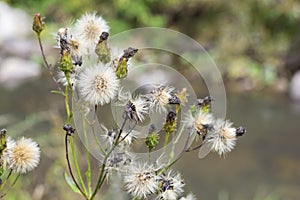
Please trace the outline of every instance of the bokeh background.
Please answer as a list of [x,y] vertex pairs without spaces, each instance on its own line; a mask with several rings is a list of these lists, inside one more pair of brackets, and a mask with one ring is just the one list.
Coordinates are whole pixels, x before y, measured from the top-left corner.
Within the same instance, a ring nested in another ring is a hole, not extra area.
[[[46,17],[46,29],[42,36],[50,62],[55,64],[58,57],[57,52],[52,48],[55,44],[54,35],[59,27],[69,26],[77,18],[86,12],[96,11],[108,21],[112,35],[129,29],[148,26],[169,28],[183,33],[199,42],[208,52],[215,62],[223,76],[227,94],[227,117],[238,125],[244,125],[247,129],[247,134],[240,139],[235,150],[224,159],[212,154],[201,160],[197,160],[197,152],[188,154],[174,166],[183,173],[186,183],[186,191],[193,191],[199,199],[234,200],[300,200],[300,46],[300,2],[296,0],[249,0],[245,1],[179,0],[147,0],[141,1],[119,0],[66,0],[62,1],[58,0],[5,0],[0,3],[0,128],[8,128],[8,134],[15,138],[23,135],[34,138],[40,145],[42,152],[41,163],[36,170],[23,176],[14,188],[5,198],[10,199],[55,199],[80,199],[68,187],[63,177],[66,167],[64,156],[64,134],[61,127],[65,120],[63,98],[50,92],[54,87],[43,65],[31,25],[33,15],[38,12]],[[205,84],[194,77],[189,78],[199,97],[208,96]],[[170,65],[185,74],[191,66],[175,58],[169,59]],[[86,166],[83,158],[82,167]]]

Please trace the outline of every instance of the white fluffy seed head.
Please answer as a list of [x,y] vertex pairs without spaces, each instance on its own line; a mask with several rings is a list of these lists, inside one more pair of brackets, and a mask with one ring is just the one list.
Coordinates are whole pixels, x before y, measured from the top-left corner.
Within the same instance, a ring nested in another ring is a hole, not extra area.
[[97,43],[102,32],[109,32],[109,27],[106,22],[102,17],[97,15],[96,12],[92,12],[94,13],[88,13],[84,14],[81,18],[77,20],[74,26],[74,35],[81,41],[83,45],[89,53],[94,52]]
[[147,99],[142,96],[138,96],[130,100],[130,103],[129,103],[134,110],[134,114],[133,112],[134,117],[138,122],[142,122],[145,118],[145,117],[149,112],[149,105],[147,101]]
[[85,68],[83,72],[81,73],[78,81],[78,85],[79,91],[83,99],[91,105],[103,105],[109,103],[115,97],[118,92],[119,86],[119,81],[117,78],[115,73],[112,68],[106,65],[101,64],[97,64],[96,66],[90,67]]
[[206,138],[205,141],[206,142],[211,144],[211,149],[219,154],[220,156],[231,151],[234,147],[236,143],[236,129],[232,127],[232,123],[226,120],[221,119],[217,119],[215,122],[213,131],[208,133]]
[[167,109],[166,108],[169,103],[169,100],[172,96],[174,89],[173,87],[158,85],[160,86],[156,86],[149,95],[150,103],[151,101],[150,108],[155,107],[156,111],[160,113],[165,113]]
[[164,200],[177,200],[180,195],[184,192],[183,188],[185,185],[185,184],[180,173],[170,170],[166,175],[164,175],[160,176],[159,181],[159,194],[157,197],[157,199]]
[[130,169],[128,170],[124,176],[124,182],[126,191],[134,197],[138,198],[139,199],[145,199],[150,195],[154,193],[158,188],[158,184],[156,180],[157,178],[153,166],[148,164],[149,163],[136,163],[131,165]]
[[40,158],[40,149],[37,143],[35,142],[30,138],[25,138],[23,137],[17,141],[16,142],[11,152],[10,159],[10,164],[9,168],[11,169],[16,173],[26,173],[29,171],[33,170],[39,164]]
[[209,125],[214,123],[214,118],[212,114],[201,111],[203,110],[198,110],[194,115],[190,112],[189,113],[186,117],[185,122],[186,123],[188,128],[192,129],[194,132],[198,132],[199,134],[203,134],[205,131],[206,130],[205,125]]

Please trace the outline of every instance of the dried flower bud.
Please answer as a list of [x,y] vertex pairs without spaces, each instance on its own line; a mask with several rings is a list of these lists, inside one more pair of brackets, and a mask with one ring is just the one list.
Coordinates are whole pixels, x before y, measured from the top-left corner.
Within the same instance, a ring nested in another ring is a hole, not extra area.
[[45,24],[43,20],[43,16],[42,18],[41,16],[38,12],[36,15],[35,13],[33,20],[33,24],[32,29],[38,34],[39,34],[44,30],[44,26]]
[[242,136],[242,135],[246,133],[246,129],[244,127],[240,126],[241,127],[236,128],[236,137]]
[[109,33],[107,32],[102,32],[100,36],[99,42],[97,43],[100,43],[108,39],[109,35]]
[[169,104],[173,104],[180,105],[181,102],[179,98],[174,94],[172,94],[171,98],[169,98],[168,102],[169,100]]
[[128,49],[124,50],[124,53],[122,57],[123,58],[127,59],[127,60],[135,55],[138,51],[138,49],[130,47]]
[[63,130],[65,130],[67,135],[71,135],[75,133],[75,128],[74,128],[69,124],[64,124],[63,126]]

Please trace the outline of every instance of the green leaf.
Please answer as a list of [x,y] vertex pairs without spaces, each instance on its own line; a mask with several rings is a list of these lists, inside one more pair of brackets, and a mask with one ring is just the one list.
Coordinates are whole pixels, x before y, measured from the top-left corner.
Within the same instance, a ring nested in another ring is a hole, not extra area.
[[55,94],[59,94],[65,96],[63,92],[56,90],[51,90],[51,93]]
[[74,192],[81,194],[75,183],[71,177],[69,176],[67,172],[65,172],[64,175],[65,179],[67,183]]

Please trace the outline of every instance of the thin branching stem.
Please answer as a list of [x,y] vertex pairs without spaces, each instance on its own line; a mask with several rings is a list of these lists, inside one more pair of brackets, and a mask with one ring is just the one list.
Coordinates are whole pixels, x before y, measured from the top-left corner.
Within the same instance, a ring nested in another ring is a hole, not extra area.
[[49,74],[53,81],[56,87],[61,94],[65,94],[64,93],[62,89],[55,78],[51,68],[51,66],[48,62],[45,55],[41,39],[40,34],[37,34],[37,38],[39,43],[40,50],[43,58],[43,61],[47,69]]
[[123,131],[123,130],[128,119],[128,116],[126,115],[121,127],[118,134],[115,144],[118,144],[119,142],[119,140]]
[[69,157],[68,150],[68,136],[70,135],[66,134],[65,137],[65,144],[66,158],[69,171],[70,174],[72,179],[75,184],[77,188],[83,196],[87,199],[87,196],[80,187],[76,180],[72,171],[72,170]]
[[203,143],[193,148],[190,148],[185,151],[186,152],[190,152],[201,148],[203,144]]
[[117,145],[126,139],[126,138],[133,130],[136,126],[137,124],[137,122],[135,122],[134,126],[130,129],[126,135],[117,143]]

